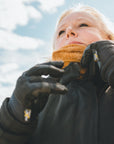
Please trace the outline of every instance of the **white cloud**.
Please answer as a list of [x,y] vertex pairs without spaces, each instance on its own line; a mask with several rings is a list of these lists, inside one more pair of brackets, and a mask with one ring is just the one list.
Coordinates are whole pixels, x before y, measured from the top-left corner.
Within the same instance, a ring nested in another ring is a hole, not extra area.
[[50,13],[55,12],[57,11],[57,7],[62,6],[65,2],[65,0],[35,0],[39,2],[40,2],[40,9],[43,11],[52,12]]
[[5,87],[1,85],[0,86],[0,105],[1,107],[2,103],[6,97],[10,97],[12,94],[14,87],[13,86],[9,86]]
[[44,44],[44,42],[42,40],[28,37],[22,36],[20,36],[8,31],[0,30],[0,48],[11,50],[24,49],[35,49]]
[[26,5],[24,4],[24,0],[0,0],[0,28],[6,29],[7,30],[11,30],[9,31],[16,29],[17,24],[18,25],[22,25],[22,26],[26,25],[31,18],[39,20],[42,16],[40,12],[33,7],[34,6]]
[[0,84],[3,85],[1,84],[5,85],[3,84],[8,85],[14,85],[14,83],[17,79],[19,76],[20,74],[21,76],[22,72],[23,71],[19,70],[19,65],[15,63],[6,63],[8,64],[4,64],[0,66],[0,71],[1,69],[0,74]]
[[21,71],[17,68],[19,68],[19,65],[15,63],[6,63],[8,64],[4,64],[0,66],[0,95],[1,93],[0,98],[0,106],[2,102],[6,97],[10,97],[14,89],[16,81],[19,76],[20,74],[21,76],[22,71]]
[[66,0],[23,0],[28,4],[30,4],[32,2],[38,2],[38,8],[39,8],[43,11],[45,11],[51,13],[56,12],[57,11],[57,7],[64,5],[65,1]]
[[6,63],[8,64],[0,65],[0,73],[4,73],[2,74],[6,73],[4,74],[9,73],[12,71],[13,71],[18,68],[18,65],[15,63]]
[[38,2],[39,6],[42,10],[43,11],[47,11],[49,12],[56,11],[56,8],[64,4],[64,0],[57,1],[57,0],[19,0],[0,0],[0,48],[11,50],[24,49],[35,49],[45,43],[42,40],[29,37],[26,36],[26,37],[14,34],[13,31],[14,30],[16,29],[17,25],[21,25],[22,26],[27,25],[29,20],[32,19],[40,20],[42,16],[38,9],[35,9],[31,3],[34,2]]
[[27,25],[28,21],[32,18],[38,20],[39,20],[43,17],[42,16],[38,9],[34,9],[36,8],[31,5],[32,2],[38,2],[38,7],[43,11],[51,12],[51,13],[56,11],[59,6],[63,5],[65,0],[0,0],[0,28],[1,28],[12,31],[12,30],[16,29],[17,24],[22,26]]

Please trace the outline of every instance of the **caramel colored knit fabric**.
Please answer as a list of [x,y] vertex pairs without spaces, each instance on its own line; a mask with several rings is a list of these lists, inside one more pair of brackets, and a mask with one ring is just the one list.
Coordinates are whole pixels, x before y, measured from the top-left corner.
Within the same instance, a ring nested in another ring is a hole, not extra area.
[[[86,47],[87,46],[76,44],[72,44],[65,46],[58,50],[55,50],[52,55],[52,60],[55,61],[60,61],[60,60],[64,61],[64,67],[63,68],[67,66],[70,62],[76,62],[80,63],[83,53]],[[81,73],[80,71],[81,74],[85,73],[85,69],[81,69]]]

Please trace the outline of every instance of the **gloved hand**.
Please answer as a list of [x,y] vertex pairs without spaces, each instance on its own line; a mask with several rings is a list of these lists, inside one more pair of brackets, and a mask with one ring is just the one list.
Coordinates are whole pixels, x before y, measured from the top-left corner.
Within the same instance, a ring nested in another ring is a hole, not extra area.
[[73,80],[79,79],[80,77],[80,67],[78,63],[76,62],[71,62],[68,66],[64,68],[64,73],[60,80],[60,83],[64,85],[66,85],[72,81]]
[[[82,67],[85,68],[90,68],[92,62],[94,65],[94,69],[99,69],[98,68],[99,66],[100,74],[101,76],[103,81],[108,82],[109,86],[110,84],[113,89],[114,87],[114,41],[108,40],[102,40],[104,41],[99,41],[91,44],[86,48],[82,57],[81,64]],[[97,67],[95,63],[96,59],[95,61],[96,51],[98,55],[97,65]],[[95,73],[96,70],[94,70]]]
[[[63,85],[57,82],[56,79],[60,78],[63,75],[64,71],[63,69],[59,69],[63,66],[63,62],[49,62],[47,63],[39,64],[33,67],[27,71],[23,73],[23,74],[17,81],[16,87],[11,98],[10,97],[9,106],[10,110],[13,114],[19,121],[24,122],[24,110],[27,109],[31,109],[32,111],[31,116],[31,120],[33,120],[37,117],[38,113],[42,111],[48,99],[49,94],[53,93],[58,94],[63,94],[67,92],[67,88]],[[42,77],[42,75],[50,75],[46,78]]]

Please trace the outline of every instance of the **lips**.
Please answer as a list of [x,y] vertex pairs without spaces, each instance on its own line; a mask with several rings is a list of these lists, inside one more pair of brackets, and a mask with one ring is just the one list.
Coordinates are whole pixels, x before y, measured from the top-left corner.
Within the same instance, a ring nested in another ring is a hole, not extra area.
[[82,44],[85,45],[83,43],[76,41],[72,41],[67,44]]

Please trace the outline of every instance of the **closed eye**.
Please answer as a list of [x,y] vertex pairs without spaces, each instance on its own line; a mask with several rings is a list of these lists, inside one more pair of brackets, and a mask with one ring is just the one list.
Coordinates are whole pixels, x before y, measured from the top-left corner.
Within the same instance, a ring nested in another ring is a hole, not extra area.
[[88,27],[88,24],[83,23],[79,25],[81,26],[79,27]]
[[59,36],[66,31],[62,30],[59,32]]

